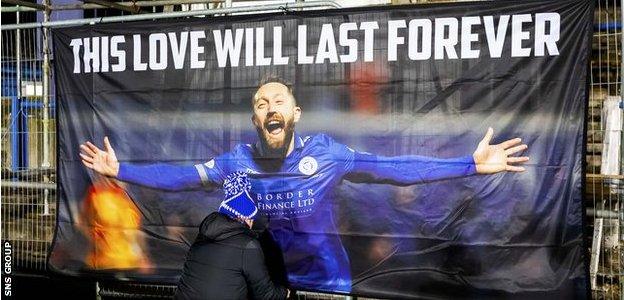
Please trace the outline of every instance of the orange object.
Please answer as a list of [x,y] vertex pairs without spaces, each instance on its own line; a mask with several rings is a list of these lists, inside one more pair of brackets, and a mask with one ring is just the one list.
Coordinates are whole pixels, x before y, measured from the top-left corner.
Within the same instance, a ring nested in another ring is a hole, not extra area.
[[89,189],[84,208],[84,214],[85,220],[88,225],[87,230],[93,245],[91,252],[87,256],[87,265],[94,269],[113,269],[148,268],[150,263],[142,248],[143,241],[140,235],[141,218],[138,208],[121,188],[108,186],[102,187],[96,184]]
[[381,110],[381,100],[379,97],[381,93],[381,86],[387,83],[388,77],[388,71],[384,64],[378,63],[359,63],[354,65],[353,66],[351,72],[350,93],[351,91],[351,109],[356,112],[366,114],[378,114]]

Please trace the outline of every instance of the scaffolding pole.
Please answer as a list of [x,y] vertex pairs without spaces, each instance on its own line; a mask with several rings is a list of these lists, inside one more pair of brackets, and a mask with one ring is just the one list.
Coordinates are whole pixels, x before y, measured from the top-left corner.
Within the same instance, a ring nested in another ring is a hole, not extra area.
[[[624,105],[623,107],[624,101],[624,32],[623,34],[624,26],[624,3],[620,3],[620,105],[622,116],[624,118]],[[621,158],[624,156],[623,150],[624,152],[624,143],[620,143],[620,175],[624,175],[624,159]],[[621,128],[621,137],[620,141],[624,141],[624,128]],[[624,122],[622,125],[624,126]]]
[[21,0],[2,0],[3,5],[5,3],[6,3],[18,6],[22,6],[31,8],[37,10],[43,10],[45,9],[45,5],[39,4]]
[[190,17],[204,15],[222,15],[253,12],[262,13],[266,13],[271,11],[286,10],[295,10],[301,8],[342,8],[339,4],[334,1],[326,1],[321,1],[299,2],[297,3],[287,2],[275,4],[250,6],[232,7],[199,10],[178,12],[153,13],[137,15],[119,16],[96,18],[80,19],[57,21],[48,21],[31,23],[4,25],[1,30],[9,30],[33,28],[49,28],[82,25],[92,25],[100,23],[112,23],[130,21],[165,19],[185,17]]
[[[624,1],[620,1],[620,104],[621,112],[624,121]],[[620,232],[619,236],[620,252],[620,265],[622,260],[624,258],[622,246],[624,245],[624,199],[619,196],[619,220]],[[624,128],[621,128],[620,147],[620,175],[624,175],[624,158],[624,142]],[[621,277],[619,280],[620,286],[620,296],[622,300],[624,297],[624,281]]]
[[[50,157],[50,89],[51,74],[50,69],[50,53],[49,28],[44,27],[42,30],[43,64],[43,100],[42,98],[43,108],[42,112],[43,116],[43,157],[41,167],[44,168],[51,168]],[[43,215],[50,215],[49,197],[50,193],[48,189],[44,189],[44,208]],[[43,13],[44,18],[44,22],[50,22],[50,0],[44,0],[43,2],[46,8]],[[43,178],[44,184],[50,183],[50,176],[46,174]]]
[[[155,0],[153,1],[145,0],[139,1],[132,1],[114,2],[115,4],[123,6],[134,7],[147,7],[171,5],[190,4],[219,4],[227,1],[225,0]],[[109,8],[103,5],[92,3],[83,3],[79,4],[49,5],[51,11],[70,10],[101,9]],[[1,12],[19,12],[17,11],[25,12],[40,11],[45,8],[41,6],[36,7],[31,7],[20,5],[14,6],[5,6],[1,7]],[[252,0],[237,0],[236,3],[246,2]],[[301,0],[297,0],[297,2],[302,2]]]
[[[21,30],[17,29],[19,30],[16,30],[16,41],[15,45],[16,49],[16,84],[17,88],[16,95],[18,99],[21,98]],[[16,23],[19,24],[20,22],[20,13],[16,11]],[[11,116],[11,117],[16,119],[18,117],[16,116]],[[11,166],[15,168],[17,166]],[[15,155],[17,154],[13,154],[11,155]]]
[[[43,73],[43,92],[42,96],[43,110],[42,112],[43,116],[43,159],[41,167],[48,168],[52,165],[50,164],[49,145],[49,109],[50,87],[50,68],[49,29],[44,27],[42,30],[42,37],[43,59],[42,69]],[[43,13],[44,24],[45,23],[50,21],[50,10],[46,9]],[[45,5],[49,4],[49,0],[44,0]]]

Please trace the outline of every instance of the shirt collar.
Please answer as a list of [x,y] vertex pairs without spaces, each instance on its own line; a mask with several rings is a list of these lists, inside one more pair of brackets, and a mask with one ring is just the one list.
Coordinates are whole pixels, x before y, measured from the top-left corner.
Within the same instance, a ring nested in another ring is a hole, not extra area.
[[[296,132],[294,132],[293,136],[294,142],[294,146],[293,151],[296,149],[303,148],[305,144],[304,141],[304,139]],[[260,155],[264,155],[261,142],[258,140],[255,145],[256,150],[257,150]]]
[[296,131],[293,136],[294,138],[294,149],[303,148],[304,146],[304,141],[301,137]]

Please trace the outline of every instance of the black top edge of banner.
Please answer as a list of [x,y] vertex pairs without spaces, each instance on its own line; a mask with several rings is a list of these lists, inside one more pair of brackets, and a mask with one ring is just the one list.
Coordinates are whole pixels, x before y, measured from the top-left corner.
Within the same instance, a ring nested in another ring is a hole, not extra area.
[[528,5],[538,3],[575,3],[592,2],[592,0],[524,0],[520,2],[516,0],[499,0],[477,1],[448,2],[428,3],[419,3],[395,5],[379,5],[356,7],[308,10],[298,11],[296,7],[288,7],[284,6],[282,10],[277,12],[252,14],[212,16],[198,17],[184,17],[150,20],[126,21],[110,23],[85,24],[52,28],[53,31],[60,31],[82,29],[105,29],[118,26],[121,24],[132,24],[139,25],[159,23],[160,24],[170,24],[179,22],[184,19],[188,25],[217,23],[222,22],[279,20],[283,19],[302,18],[325,16],[337,16],[357,13],[395,11],[400,10],[407,10],[415,8],[447,7],[450,8],[480,6],[489,4],[498,6],[505,5]]

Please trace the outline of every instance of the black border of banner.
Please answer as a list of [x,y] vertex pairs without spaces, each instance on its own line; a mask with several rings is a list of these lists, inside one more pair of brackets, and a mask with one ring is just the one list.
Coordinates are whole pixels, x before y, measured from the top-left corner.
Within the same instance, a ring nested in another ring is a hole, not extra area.
[[585,91],[584,104],[584,116],[582,149],[581,170],[582,174],[581,179],[581,206],[582,214],[581,218],[583,239],[582,237],[582,257],[584,264],[586,299],[591,299],[590,264],[590,257],[588,257],[588,246],[591,245],[590,241],[590,236],[588,233],[588,223],[587,208],[585,204],[586,190],[586,181],[587,162],[586,158],[587,154],[587,135],[588,127],[589,105],[591,90],[591,65],[592,47],[594,22],[593,22],[595,7],[595,1],[589,1],[590,3],[591,16],[592,20],[587,26],[588,35],[587,46]]
[[[496,0],[484,1],[470,1],[429,3],[397,5],[382,5],[361,7],[300,11],[296,11],[297,7],[289,8],[285,7],[281,12],[217,16],[209,16],[201,18],[191,18],[187,17],[153,20],[90,24],[51,29],[51,36],[66,29],[80,29],[91,30],[95,28],[99,30],[119,26],[120,24],[145,25],[157,22],[163,24],[180,24],[180,21],[185,21],[185,26],[206,25],[222,22],[230,23],[243,21],[256,22],[271,20],[293,20],[324,16],[337,16],[370,12],[387,12],[420,8],[443,7],[467,7],[476,6],[483,7]],[[593,31],[593,13],[595,9],[595,3],[591,0],[551,0],[547,1],[539,0],[523,0],[521,4],[562,3],[579,3],[586,2],[590,3],[590,14],[591,22],[587,23],[588,38],[586,44],[587,54],[584,105],[583,143],[582,148],[581,170],[582,174],[581,178],[582,234],[582,257],[584,261],[586,298],[590,299],[591,293],[589,272],[588,243],[590,237],[587,226],[588,222],[585,205],[586,179],[587,130],[589,103],[591,88],[591,62]],[[60,180],[57,172],[56,183],[56,200],[57,206],[54,232],[52,240],[47,250],[46,267],[45,273],[61,278],[65,278],[73,280],[124,282],[138,284],[146,284],[175,285],[169,280],[158,281],[158,277],[144,278],[133,276],[129,278],[120,278],[108,271],[87,270],[89,272],[60,270],[53,267],[50,263],[51,254],[58,237],[59,215],[59,200],[61,192]],[[557,293],[558,289],[548,293],[528,291],[515,294],[498,291],[490,291],[479,295],[485,297],[528,297],[535,295],[542,297]],[[57,145],[59,140],[59,116],[61,96],[59,85],[55,83],[55,99],[57,103],[55,111],[55,117],[57,121],[55,125]],[[330,293],[326,291],[298,288],[297,291]],[[367,296],[363,294],[333,292],[337,295]],[[518,3],[513,0],[497,0],[496,3],[511,4]],[[52,59],[54,75],[58,76],[58,65]],[[56,169],[58,173],[60,151],[56,150]],[[53,53],[56,48],[56,38],[53,39]],[[416,298],[420,295],[411,295]]]

